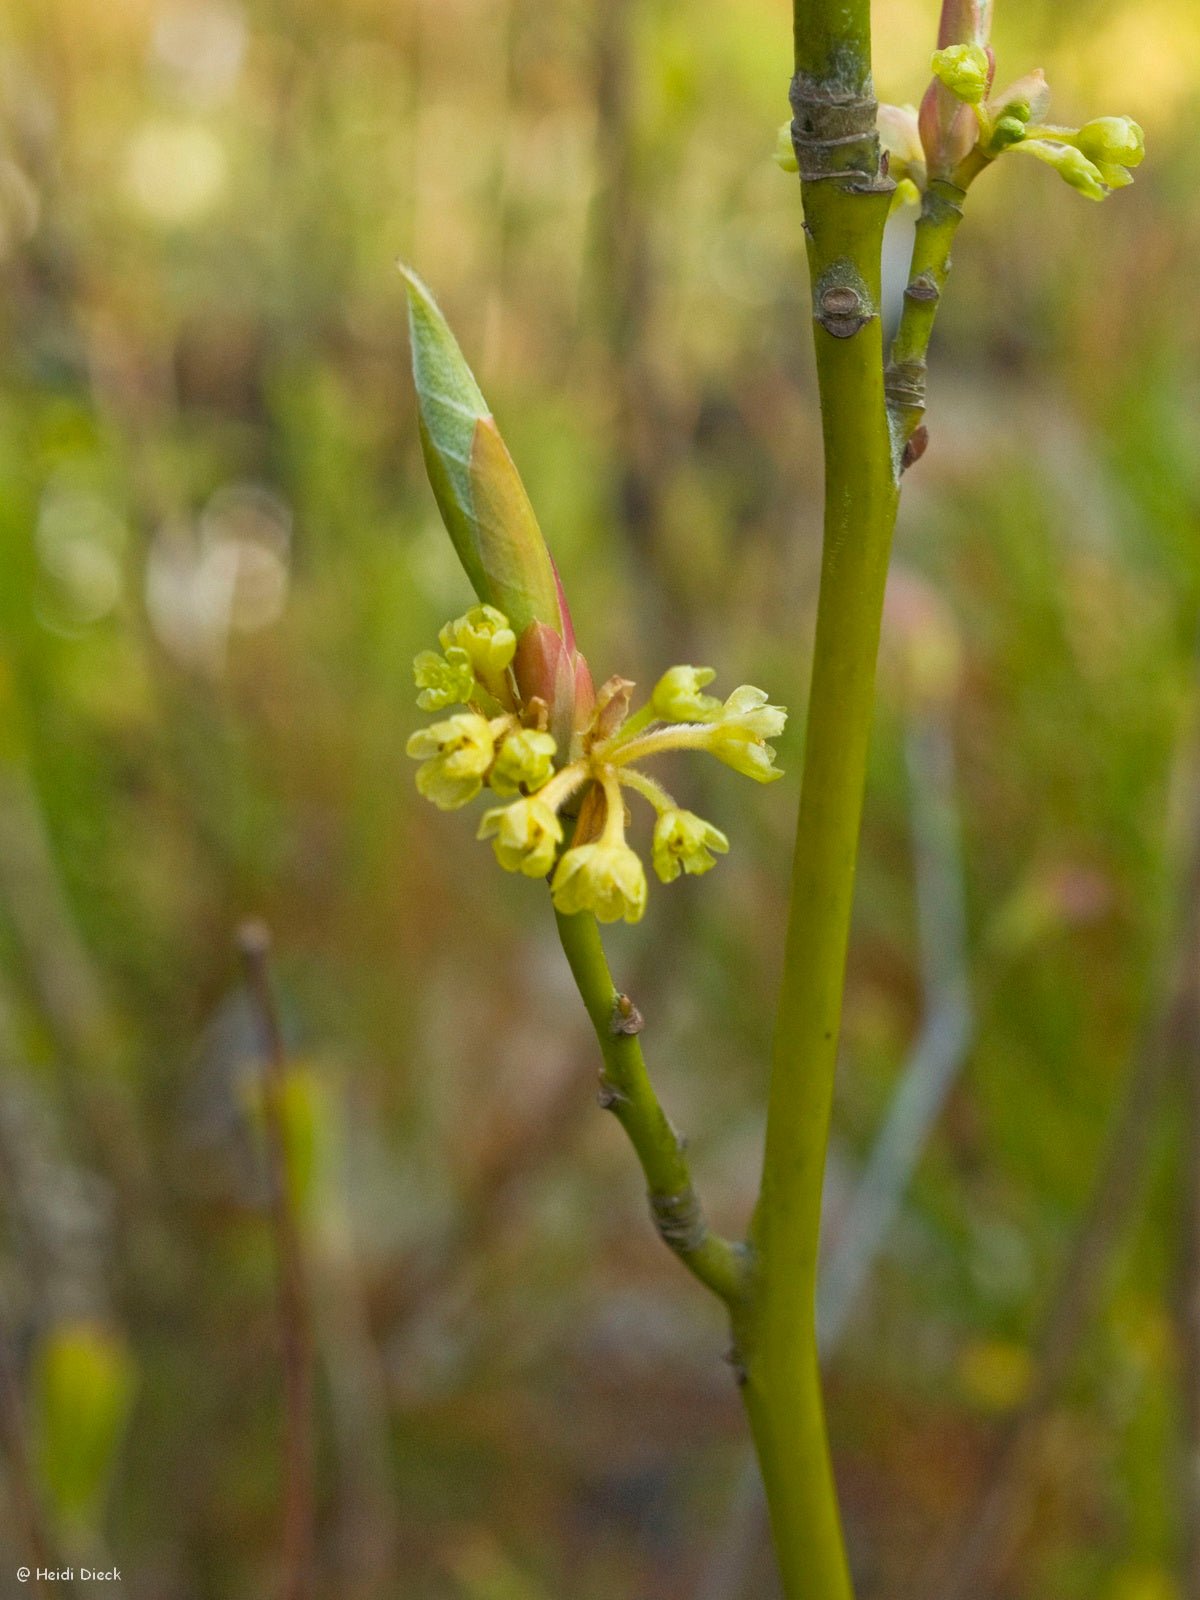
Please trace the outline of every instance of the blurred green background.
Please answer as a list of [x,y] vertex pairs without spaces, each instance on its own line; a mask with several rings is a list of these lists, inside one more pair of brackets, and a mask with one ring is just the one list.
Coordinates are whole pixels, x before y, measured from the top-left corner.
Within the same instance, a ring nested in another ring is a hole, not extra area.
[[[258,1047],[232,941],[248,914],[270,923],[307,1171],[304,1221],[318,1352],[318,1594],[354,1600],[693,1600],[725,1560],[733,1575],[716,1600],[775,1593],[755,1521],[734,1509],[746,1444],[720,1315],[652,1237],[631,1152],[594,1103],[595,1054],[538,886],[501,874],[464,817],[435,814],[413,791],[411,658],[469,599],[420,467],[398,257],[414,262],[439,296],[496,411],[558,559],[592,667],[649,682],[674,660],[705,661],[793,706],[781,784],[763,792],[692,764],[680,785],[735,843],[712,878],[653,890],[646,922],[611,935],[613,964],[647,1016],[646,1049],[719,1224],[740,1230],[753,1197],[819,553],[820,469],[798,192],[770,160],[791,70],[785,0],[9,0],[0,17],[0,1306],[5,1459],[0,1594],[28,1552],[29,1492],[64,1559],[121,1566],[124,1594],[162,1600],[270,1594],[279,1554],[279,1343],[257,1103]],[[961,835],[972,1024],[949,1100],[829,1366],[832,1434],[863,1598],[903,1595],[972,1510],[1002,1430],[1037,1384],[1037,1342],[1172,967],[1181,964],[1175,907],[1195,826],[1200,467],[1195,159],[1200,16],[1189,0],[998,0],[1000,79],[1045,65],[1062,121],[1124,111],[1144,122],[1151,154],[1133,189],[1095,207],[1035,163],[1007,159],[973,191],[934,353],[929,453],[906,480],[868,799],[830,1189],[834,1230],[930,1008],[913,882],[923,818]],[[1082,1277],[1095,1305],[1069,1346],[988,1582],[1011,1600],[1163,1600],[1195,1594],[1184,1573],[1193,1250],[1187,1073],[1195,1047],[1131,1123],[1145,1147]],[[937,18],[934,0],[877,0],[876,69],[881,98],[919,99]],[[954,764],[930,798],[911,755],[931,728]]]

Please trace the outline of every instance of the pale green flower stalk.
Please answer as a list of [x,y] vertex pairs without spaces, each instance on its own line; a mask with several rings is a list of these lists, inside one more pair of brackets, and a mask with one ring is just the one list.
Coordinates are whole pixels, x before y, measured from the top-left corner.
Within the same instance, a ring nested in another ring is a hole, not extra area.
[[[777,160],[801,178],[826,469],[823,562],[779,1008],[772,1053],[761,1191],[746,1242],[732,1244],[707,1228],[681,1142],[656,1097],[642,1055],[637,1007],[613,985],[596,923],[641,920],[650,907],[645,864],[627,837],[627,796],[654,811],[650,861],[662,884],[708,873],[730,846],[724,831],[679,804],[646,767],[667,752],[700,750],[762,784],[780,777],[771,741],[784,730],[785,711],[752,685],[712,695],[713,668],[671,665],[636,710],[630,681],[614,675],[597,692],[578,646],[561,585],[521,481],[465,360],[428,290],[405,268],[423,449],[436,500],[480,604],[449,624],[413,664],[420,707],[444,715],[409,739],[419,790],[441,809],[463,808],[487,788],[500,803],[484,810],[477,830],[505,871],[547,881],[563,946],[602,1051],[601,1098],[629,1135],[645,1174],[653,1218],[664,1241],[729,1310],[738,1375],[770,1505],[773,1536],[786,1600],[853,1600],[826,1432],[814,1325],[820,1214],[882,607],[901,475],[923,452],[926,358],[967,189],[996,159],[1024,150],[1091,199],[1125,186],[1145,153],[1141,130],[1127,117],[1101,117],[1073,129],[1046,123],[1050,93],[1039,70],[995,93],[990,0],[944,0],[929,86],[920,106],[877,107],[871,85],[870,0],[794,0],[793,122]],[[922,204],[902,318],[886,361],[880,315],[881,247],[889,211],[905,195]]]

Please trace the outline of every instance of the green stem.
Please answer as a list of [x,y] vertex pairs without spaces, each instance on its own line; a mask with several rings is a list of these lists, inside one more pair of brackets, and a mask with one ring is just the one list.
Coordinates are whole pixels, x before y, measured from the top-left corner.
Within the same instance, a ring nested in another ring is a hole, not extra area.
[[747,1285],[746,1251],[709,1230],[694,1187],[683,1143],[668,1119],[654,1091],[639,1042],[642,1019],[629,998],[616,991],[595,919],[589,912],[566,916],[556,913],[558,929],[565,954],[595,1030],[602,1056],[600,1103],[618,1118],[634,1147],[647,1181],[651,1212],[661,1237],[698,1279],[733,1308],[743,1300]]
[[891,187],[881,176],[870,79],[868,5],[796,0],[797,70],[793,132],[802,176],[825,457],[824,551],[783,979],[772,1063],[762,1187],[753,1230],[757,1272],[752,1307],[737,1332],[747,1376],[744,1394],[766,1488],[776,1549],[787,1600],[850,1600],[852,1592],[826,1435],[819,1374],[815,1312],[821,1202],[874,689],[875,662],[898,491],[886,411],[880,305],[880,258]]
[[953,180],[933,178],[925,195],[917,227],[903,310],[891,351],[886,374],[886,392],[896,466],[899,471],[911,464],[924,448],[924,438],[914,439],[922,427],[926,400],[928,350],[943,291],[951,268],[951,249],[962,218],[966,189],[989,161],[976,150],[954,172]]

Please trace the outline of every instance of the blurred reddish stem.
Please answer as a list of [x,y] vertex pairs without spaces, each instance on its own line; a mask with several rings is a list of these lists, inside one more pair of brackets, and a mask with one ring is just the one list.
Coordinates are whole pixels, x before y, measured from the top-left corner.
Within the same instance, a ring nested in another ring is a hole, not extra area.
[[[22,1544],[21,1554],[34,1568],[55,1569],[59,1565],[54,1555],[33,1473],[19,1380],[6,1333],[0,1329],[0,1442],[6,1466],[15,1521]],[[35,1593],[45,1593],[40,1580],[35,1587]]]
[[284,1372],[284,1489],[281,1600],[307,1600],[312,1592],[315,1506],[313,1421],[312,1416],[314,1355],[306,1270],[294,1189],[290,1179],[284,1103],[287,1057],[270,971],[271,934],[263,922],[251,921],[240,927],[237,940],[262,1046],[264,1125],[271,1212],[277,1262],[279,1318]]

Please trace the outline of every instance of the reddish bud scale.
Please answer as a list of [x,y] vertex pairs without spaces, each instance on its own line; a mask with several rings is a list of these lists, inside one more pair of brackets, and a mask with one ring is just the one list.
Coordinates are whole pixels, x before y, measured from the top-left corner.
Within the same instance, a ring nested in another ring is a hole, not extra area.
[[536,698],[542,700],[549,709],[551,731],[562,751],[569,750],[572,733],[584,727],[590,719],[595,697],[589,668],[581,654],[566,643],[556,630],[544,623],[536,621],[528,626],[518,641],[513,670],[522,700],[527,703]]
[[944,0],[939,21],[938,48],[943,49],[956,44],[974,44],[986,46],[990,38],[992,18],[992,0]]
[[[971,108],[956,97],[935,77],[924,95],[919,112],[919,128],[930,177],[949,177],[974,146],[978,136],[978,126]],[[942,50],[958,44],[983,46],[987,50],[990,65],[989,90],[995,71],[995,59],[989,45],[992,16],[992,0],[944,0],[939,23],[937,46]]]

